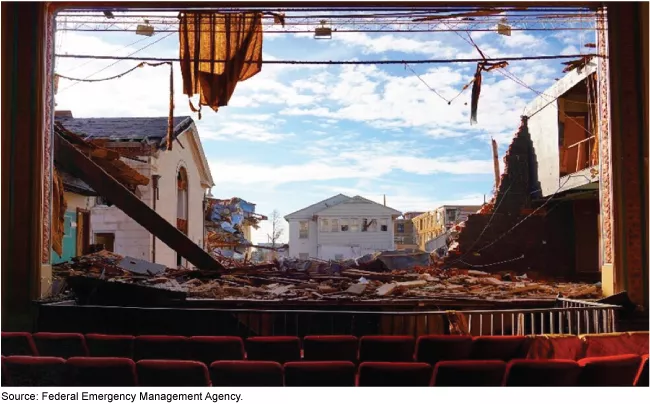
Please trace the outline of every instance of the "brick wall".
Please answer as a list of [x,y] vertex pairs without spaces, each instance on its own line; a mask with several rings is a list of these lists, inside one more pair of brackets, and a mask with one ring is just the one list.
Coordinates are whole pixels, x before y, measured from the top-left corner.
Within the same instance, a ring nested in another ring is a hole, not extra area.
[[482,270],[488,272],[510,271],[551,277],[572,276],[575,260],[572,234],[573,222],[571,202],[550,203],[533,215],[529,216],[541,203],[533,201],[540,187],[536,177],[537,161],[528,130],[526,117],[522,117],[522,122],[509,147],[504,158],[505,167],[499,188],[490,202],[477,214],[470,215],[458,237],[458,246],[452,249],[446,261],[446,266]]

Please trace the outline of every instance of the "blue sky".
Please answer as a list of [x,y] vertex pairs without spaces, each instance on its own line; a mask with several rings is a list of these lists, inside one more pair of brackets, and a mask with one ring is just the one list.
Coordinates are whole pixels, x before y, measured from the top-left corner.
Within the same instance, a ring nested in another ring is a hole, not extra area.
[[[276,208],[282,216],[338,193],[363,196],[381,203],[385,193],[388,205],[401,211],[431,210],[442,204],[479,204],[491,195],[493,180],[490,137],[497,139],[501,158],[518,125],[522,110],[537,94],[496,72],[484,73],[476,126],[469,123],[470,88],[449,106],[402,65],[310,66],[264,65],[261,73],[238,85],[229,105],[216,113],[204,108],[202,120],[190,111],[182,87],[180,69],[175,65],[175,116],[193,115],[216,184],[212,191],[217,198],[238,196],[257,204],[258,211],[268,215]],[[265,60],[363,60],[467,58],[480,57],[475,50],[455,33],[335,33],[331,40],[316,40],[309,34],[266,34],[263,49]],[[115,81],[74,84],[62,78],[56,100],[58,109],[71,109],[75,117],[166,116],[168,109],[168,67],[145,67]],[[583,44],[594,41],[593,32],[573,31],[514,32],[509,38],[489,31],[471,35],[480,48],[491,57],[589,53]],[[161,33],[147,39],[132,32],[62,32],[57,35],[57,53],[126,56],[168,34]],[[473,75],[475,64],[409,65],[431,87],[448,99],[454,97]],[[543,91],[562,76],[562,60],[512,62],[507,70],[536,91]],[[56,73],[83,78],[111,64],[110,60],[57,59]],[[135,55],[173,58],[178,55],[178,35],[172,34]],[[109,77],[137,65],[137,61],[122,61],[91,78]],[[254,242],[265,242],[268,223],[254,234]]]

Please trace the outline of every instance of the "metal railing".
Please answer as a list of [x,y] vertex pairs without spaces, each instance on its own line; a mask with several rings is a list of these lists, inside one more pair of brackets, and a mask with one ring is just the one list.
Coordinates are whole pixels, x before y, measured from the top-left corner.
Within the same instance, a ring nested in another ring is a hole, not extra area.
[[[216,309],[224,327],[232,334],[243,337],[256,336],[293,335],[301,337],[308,335],[331,335],[342,334],[362,336],[367,335],[411,335],[415,337],[420,335],[449,333],[449,325],[448,312],[443,310],[431,311],[370,311],[324,310],[240,309]],[[558,298],[554,307],[527,309],[505,309],[460,310],[455,313],[462,313],[467,321],[467,329],[471,335],[477,336],[488,335],[515,335],[609,333],[616,331],[616,311],[619,306],[576,300]]]

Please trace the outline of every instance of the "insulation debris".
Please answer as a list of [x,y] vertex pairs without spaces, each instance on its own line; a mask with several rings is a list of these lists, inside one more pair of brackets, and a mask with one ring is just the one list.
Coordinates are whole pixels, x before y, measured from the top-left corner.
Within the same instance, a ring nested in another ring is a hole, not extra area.
[[212,272],[192,269],[175,269],[167,268],[163,271],[143,273],[141,261],[137,266],[122,265],[133,259],[102,251],[77,258],[54,267],[55,277],[64,280],[70,278],[88,278],[107,283],[124,283],[183,294],[189,298],[227,300],[299,300],[378,301],[395,299],[408,300],[455,300],[504,301],[520,299],[554,300],[558,296],[583,299],[598,298],[602,296],[600,285],[541,281],[510,273],[490,274],[479,271],[456,269],[444,270],[428,266],[415,266],[411,268],[384,272],[369,271],[348,266],[341,262],[290,259],[251,265],[229,266],[226,261],[220,262],[228,268],[229,273],[218,278]]
[[244,233],[244,228],[248,226],[255,228],[259,228],[259,222],[267,219],[265,216],[255,213],[255,205],[239,198],[225,199],[227,200],[213,199],[208,199],[205,215],[207,233],[206,243],[209,251],[212,252],[216,249],[227,247],[248,246],[252,245],[250,241],[246,240]]

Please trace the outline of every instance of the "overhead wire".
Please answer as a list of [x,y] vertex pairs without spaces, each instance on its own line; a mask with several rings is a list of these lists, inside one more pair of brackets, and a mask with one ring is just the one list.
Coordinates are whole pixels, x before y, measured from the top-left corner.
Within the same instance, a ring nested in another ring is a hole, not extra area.
[[[75,79],[76,82],[58,92],[59,94],[90,78],[91,77],[104,71],[116,65],[122,61],[128,59],[122,59],[117,57],[112,60],[116,60],[116,61],[101,69],[87,76],[82,79]],[[161,37],[154,41],[138,49],[126,56],[127,58],[132,56],[150,47],[171,36],[171,33]],[[54,55],[57,57],[66,57],[69,55]],[[123,73],[116,75],[120,77],[127,73]],[[134,68],[129,70],[136,70]]]
[[[402,64],[435,64],[458,63],[475,63],[485,61],[514,61],[537,60],[543,60],[566,59],[575,58],[582,55],[539,55],[535,56],[511,57],[505,57],[496,59],[488,58],[487,59],[479,58],[436,59],[414,60],[378,60],[324,61],[288,60],[265,60],[261,62],[264,64],[295,65],[379,65]],[[57,54],[56,57],[83,59],[126,60],[172,62],[182,60],[179,58],[145,57],[98,55]],[[195,62],[208,62],[223,63],[227,61],[221,60],[202,59]],[[260,63],[260,60],[247,60],[242,63]]]
[[[146,40],[151,39],[148,37],[143,37],[129,44],[122,47],[115,51],[116,53],[135,45]],[[94,62],[92,61],[94,60],[88,60],[88,61],[78,65],[67,71],[71,72],[87,65]]]
[[449,104],[450,104],[450,101],[443,96],[436,90],[428,84],[425,80],[421,78],[421,76],[417,74],[413,68],[407,63],[403,65],[410,70],[427,88],[443,100]]

